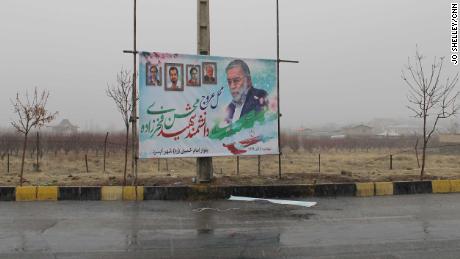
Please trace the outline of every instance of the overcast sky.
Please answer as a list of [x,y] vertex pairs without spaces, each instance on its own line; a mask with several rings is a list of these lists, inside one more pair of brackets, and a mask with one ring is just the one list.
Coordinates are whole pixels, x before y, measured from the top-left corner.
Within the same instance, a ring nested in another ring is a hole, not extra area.
[[[364,0],[330,1],[280,0],[280,54],[282,59],[300,60],[299,64],[280,64],[280,98],[283,127],[313,126],[325,123],[351,124],[365,122],[374,118],[407,118],[410,114],[405,106],[407,89],[399,76],[408,56],[414,55],[416,43],[427,57],[450,56],[450,0]],[[59,120],[65,118],[85,129],[98,127],[102,130],[122,128],[121,118],[112,102],[105,94],[106,83],[113,82],[121,67],[132,69],[132,55],[122,54],[123,49],[132,49],[132,0],[0,0],[0,127],[8,127],[9,121],[14,117],[9,99],[14,97],[16,92],[23,92],[36,86],[50,90],[49,109],[59,111]],[[211,55],[255,58],[276,58],[276,17],[275,0],[211,0]],[[196,54],[196,0],[138,0],[138,50]],[[447,58],[445,65],[445,75],[457,72],[460,66],[454,67]]]

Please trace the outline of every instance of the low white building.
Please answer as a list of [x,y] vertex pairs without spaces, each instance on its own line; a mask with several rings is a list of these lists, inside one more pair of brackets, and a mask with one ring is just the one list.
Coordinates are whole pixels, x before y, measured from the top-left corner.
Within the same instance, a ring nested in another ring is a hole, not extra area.
[[58,125],[48,127],[50,128],[52,133],[61,134],[71,134],[78,133],[78,126],[74,125],[67,119],[63,119]]

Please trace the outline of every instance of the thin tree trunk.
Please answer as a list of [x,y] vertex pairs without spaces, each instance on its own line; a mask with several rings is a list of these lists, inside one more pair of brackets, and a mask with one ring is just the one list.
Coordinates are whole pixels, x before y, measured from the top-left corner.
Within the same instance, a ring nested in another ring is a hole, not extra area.
[[125,145],[125,156],[124,167],[123,184],[125,187],[126,183],[127,165],[128,154],[128,150],[129,132],[129,124],[126,128]]
[[[426,132],[426,128],[427,118],[426,111],[424,111],[423,124],[423,143],[422,164],[420,176],[420,179],[423,180],[425,172],[424,171],[425,167],[426,153],[427,139]],[[424,106],[425,108],[425,105]]]
[[40,170],[39,167],[39,155],[40,151],[39,138],[39,132],[37,132],[36,135],[36,171],[38,172]]
[[20,186],[22,186],[23,182],[23,175],[24,167],[25,155],[27,144],[27,139],[28,135],[29,134],[25,133],[24,138],[23,150],[21,163],[20,180]]
[[419,169],[420,167],[420,165],[418,151],[418,145],[419,139],[418,136],[416,141],[415,148],[415,152],[417,163]]
[[423,180],[425,173],[424,168],[425,170],[425,166],[426,152],[426,143],[424,143],[422,156],[422,160],[421,175],[421,180]]

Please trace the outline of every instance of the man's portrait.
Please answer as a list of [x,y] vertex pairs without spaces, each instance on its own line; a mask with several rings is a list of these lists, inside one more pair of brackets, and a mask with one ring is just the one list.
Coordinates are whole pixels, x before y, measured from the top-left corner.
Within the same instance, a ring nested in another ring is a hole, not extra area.
[[146,75],[147,73],[146,81],[146,85],[153,86],[161,86],[162,82],[162,73],[161,68],[159,65],[155,65],[150,63],[147,63],[146,66]]
[[170,63],[166,63],[165,66],[165,77],[166,81],[165,88],[166,91],[183,91],[184,87],[183,64]]
[[186,80],[187,84],[185,85],[190,86],[200,86],[201,84],[201,78],[200,76],[201,72],[200,65],[187,65],[186,67],[187,75]]
[[203,84],[216,84],[217,82],[217,64],[214,62],[203,62],[202,66],[203,70]]
[[227,105],[225,123],[231,123],[236,121],[248,113],[252,111],[258,112],[266,108],[268,104],[266,91],[262,89],[258,89],[253,87],[250,70],[247,64],[243,61],[238,59],[232,61],[227,65],[226,69],[227,85],[232,97],[231,103]]

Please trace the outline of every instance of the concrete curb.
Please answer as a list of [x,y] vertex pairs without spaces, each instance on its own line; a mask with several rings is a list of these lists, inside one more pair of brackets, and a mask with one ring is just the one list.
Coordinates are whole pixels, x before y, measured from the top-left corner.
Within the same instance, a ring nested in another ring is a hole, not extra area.
[[199,184],[190,186],[105,186],[98,187],[90,186],[15,186],[0,186],[0,201],[46,201],[69,200],[102,200],[106,201],[119,200],[131,201],[148,200],[189,200],[222,199],[228,198],[230,195],[263,198],[323,197],[351,196],[362,197],[390,195],[423,194],[434,193],[460,193],[460,180],[434,180],[432,181],[409,181],[387,182],[345,183],[323,184],[272,185],[250,186],[211,186]]

